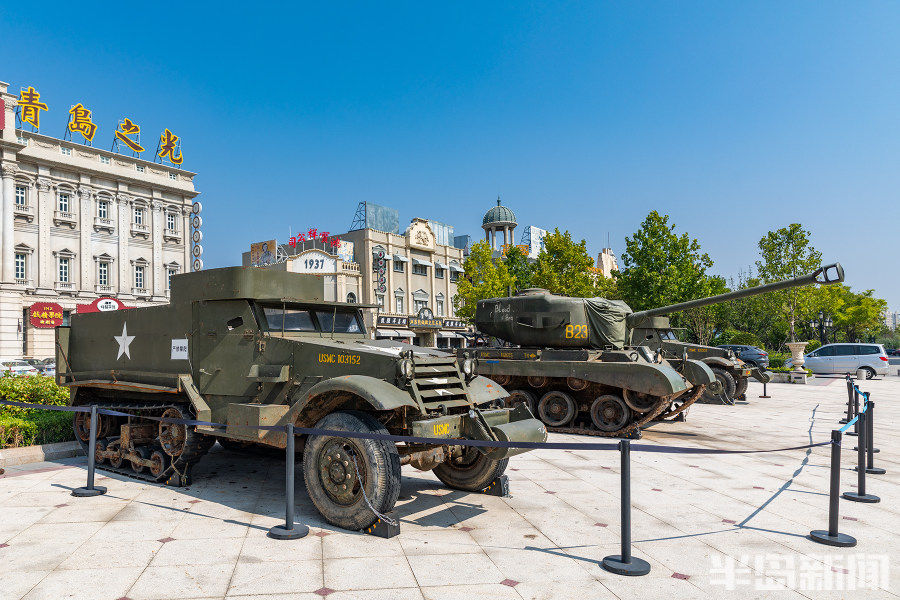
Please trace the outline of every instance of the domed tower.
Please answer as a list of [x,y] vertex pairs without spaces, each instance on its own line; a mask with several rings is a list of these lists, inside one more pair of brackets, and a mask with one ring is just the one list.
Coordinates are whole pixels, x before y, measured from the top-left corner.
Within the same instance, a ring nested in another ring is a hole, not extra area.
[[482,227],[485,231],[486,235],[486,239],[490,244],[492,250],[498,249],[496,245],[496,233],[502,230],[504,246],[514,243],[513,235],[513,231],[517,225],[516,219],[512,210],[505,206],[501,206],[501,201],[498,195],[497,202],[497,206],[491,208],[484,216]]

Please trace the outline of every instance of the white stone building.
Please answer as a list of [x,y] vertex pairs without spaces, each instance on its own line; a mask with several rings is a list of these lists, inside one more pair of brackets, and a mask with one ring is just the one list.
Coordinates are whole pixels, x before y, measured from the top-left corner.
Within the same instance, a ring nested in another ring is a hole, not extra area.
[[[463,347],[467,345],[463,334],[468,326],[454,315],[453,300],[457,290],[457,282],[462,273],[463,249],[437,243],[435,234],[427,220],[415,218],[403,234],[384,232],[372,229],[361,229],[338,235],[339,239],[352,242],[361,278],[360,303],[379,305],[376,316],[376,338],[394,339],[431,347]],[[376,271],[375,256],[379,251],[384,253],[384,284],[379,284],[380,274]]]
[[27,309],[34,303],[53,302],[63,307],[63,322],[81,306],[103,297],[116,298],[128,307],[167,303],[170,275],[191,269],[189,216],[195,191],[191,172],[16,128],[16,96],[7,92],[8,84],[0,82],[0,99],[4,108],[0,124],[0,224],[0,358],[53,356],[54,329],[32,327]]

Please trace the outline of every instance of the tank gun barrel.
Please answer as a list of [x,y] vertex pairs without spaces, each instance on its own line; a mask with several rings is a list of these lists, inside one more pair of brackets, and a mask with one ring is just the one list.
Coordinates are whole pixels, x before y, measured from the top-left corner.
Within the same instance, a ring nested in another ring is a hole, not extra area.
[[828,285],[843,282],[844,274],[842,266],[838,263],[834,263],[819,268],[810,274],[791,279],[771,283],[751,288],[737,290],[714,296],[692,300],[672,305],[635,312],[628,316],[628,324],[633,325],[646,318],[664,315],[689,309],[728,301],[780,290],[814,284]]

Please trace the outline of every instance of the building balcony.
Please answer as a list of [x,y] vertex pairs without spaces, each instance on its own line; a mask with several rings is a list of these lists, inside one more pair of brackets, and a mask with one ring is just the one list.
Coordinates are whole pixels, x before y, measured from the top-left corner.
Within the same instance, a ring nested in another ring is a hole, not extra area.
[[115,223],[113,219],[97,217],[95,217],[93,226],[95,231],[99,231],[104,230],[112,234],[115,230]]
[[140,235],[145,237],[149,237],[150,233],[150,226],[145,224],[131,223],[131,232],[132,236]]
[[27,289],[32,289],[35,287],[32,279],[28,278],[16,278],[15,281],[16,285],[24,287]]
[[25,205],[15,204],[14,209],[14,217],[16,218],[23,219],[29,222],[33,221],[34,217],[34,208],[29,205]]
[[132,294],[137,297],[148,297],[151,295],[151,291],[147,288],[132,287]]
[[77,290],[75,284],[72,282],[66,282],[56,281],[54,287],[57,292],[62,293],[75,294]]
[[76,214],[72,212],[67,211],[63,211],[57,210],[54,214],[53,220],[55,225],[59,226],[64,224],[69,226],[74,229],[77,223]]
[[354,262],[342,262],[342,273],[353,274],[358,275],[360,272],[360,267],[358,263]]
[[181,242],[181,234],[178,230],[170,229],[166,229],[164,232],[164,240],[166,241]]
[[112,285],[108,285],[96,284],[95,287],[95,293],[100,294],[110,294],[114,293],[114,289]]

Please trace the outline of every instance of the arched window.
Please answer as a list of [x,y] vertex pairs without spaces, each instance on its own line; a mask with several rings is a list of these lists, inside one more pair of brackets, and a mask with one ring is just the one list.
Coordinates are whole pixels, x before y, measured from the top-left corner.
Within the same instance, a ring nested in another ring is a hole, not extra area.
[[355,293],[351,292],[350,291],[347,295],[347,303],[351,303],[352,304],[357,303],[357,298]]

